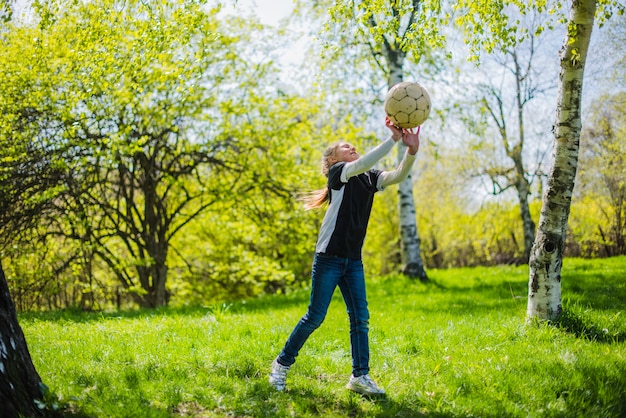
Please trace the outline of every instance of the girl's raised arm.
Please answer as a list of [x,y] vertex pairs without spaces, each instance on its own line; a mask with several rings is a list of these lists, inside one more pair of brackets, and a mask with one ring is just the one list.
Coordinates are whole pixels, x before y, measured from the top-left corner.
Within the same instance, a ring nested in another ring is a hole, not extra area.
[[341,174],[341,182],[346,183],[350,177],[353,177],[365,172],[371,168],[392,149],[396,142],[403,138],[404,132],[393,124],[388,117],[386,117],[385,124],[392,134],[389,138],[353,162],[346,163]]

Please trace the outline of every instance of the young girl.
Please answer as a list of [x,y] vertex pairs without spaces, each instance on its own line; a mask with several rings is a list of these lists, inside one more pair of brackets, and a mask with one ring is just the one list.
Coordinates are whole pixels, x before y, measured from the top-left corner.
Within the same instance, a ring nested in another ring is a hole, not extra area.
[[[308,310],[294,328],[283,349],[273,363],[269,379],[270,384],[279,391],[285,390],[287,373],[305,342],[315,329],[319,327],[325,318],[335,287],[339,287],[346,305],[350,323],[350,337],[352,360],[352,375],[346,388],[365,395],[381,395],[386,392],[369,377],[369,347],[368,334],[369,314],[361,252],[375,192],[383,189],[389,185],[400,182],[408,176],[419,148],[419,127],[416,132],[396,127],[387,117],[385,123],[392,133],[388,139],[360,157],[353,146],[347,143],[332,144],[325,152],[322,161],[322,172],[328,179],[327,187],[311,194],[305,202],[306,209],[319,208],[328,200],[328,207],[319,232],[312,270],[312,286]],[[382,171],[371,168],[401,139],[408,148],[399,166],[394,171]]]

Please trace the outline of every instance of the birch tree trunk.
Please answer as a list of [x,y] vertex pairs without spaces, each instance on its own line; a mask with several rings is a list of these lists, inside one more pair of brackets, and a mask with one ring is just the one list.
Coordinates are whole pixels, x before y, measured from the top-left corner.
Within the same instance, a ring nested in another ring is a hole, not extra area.
[[[428,279],[421,254],[421,242],[417,228],[415,205],[413,190],[413,183],[411,173],[409,176],[398,185],[399,216],[401,240],[401,250],[403,269],[403,274],[411,278],[416,278],[425,283]],[[403,56],[398,52],[387,51],[390,73],[388,83],[389,88],[403,80],[402,74]],[[399,141],[398,148],[398,163],[401,161],[406,151],[406,146]]]
[[578,161],[581,126],[581,102],[584,68],[596,10],[596,0],[573,0],[571,7],[568,25],[568,32],[560,56],[560,72],[557,111],[554,129],[553,164],[543,198],[543,203],[537,233],[530,257],[529,292],[527,311],[527,319],[556,320],[562,312],[561,297],[561,273],[565,243],[566,231]]
[[[421,0],[399,1],[378,0],[368,1],[352,1],[338,0],[332,2],[331,21],[337,24],[337,28],[345,35],[337,44],[343,49],[353,45],[365,52],[375,67],[381,69],[387,78],[388,89],[403,80],[403,65],[407,58],[417,65],[423,57],[432,56],[432,49],[444,48],[444,35],[440,32],[447,19],[438,4],[426,4]],[[402,264],[403,274],[411,278],[418,278],[422,281],[428,280],[421,255],[421,244],[417,226],[412,177],[410,176],[399,184],[398,190]],[[324,2],[314,2],[313,8],[330,12],[324,6]],[[398,159],[401,160],[406,148],[400,143]]]
[[37,406],[35,402],[42,399],[41,379],[33,364],[22,329],[18,323],[14,305],[10,295],[5,276],[0,264],[0,417],[4,418],[24,416],[28,417],[43,416],[43,412]]

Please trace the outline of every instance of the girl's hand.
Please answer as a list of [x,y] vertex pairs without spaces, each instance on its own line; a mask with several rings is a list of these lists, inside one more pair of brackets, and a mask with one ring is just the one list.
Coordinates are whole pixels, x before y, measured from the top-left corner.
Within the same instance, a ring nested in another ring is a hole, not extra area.
[[[404,144],[408,147],[409,154],[414,155],[418,152],[420,143],[419,138],[420,131],[421,129],[421,125],[416,128],[408,129],[403,130],[402,140]],[[415,133],[414,129],[416,129]]]
[[390,120],[388,116],[387,116],[385,120],[385,124],[387,128],[389,128],[392,133],[392,137],[395,142],[399,141],[403,136],[403,130],[400,128],[394,125],[394,123]]

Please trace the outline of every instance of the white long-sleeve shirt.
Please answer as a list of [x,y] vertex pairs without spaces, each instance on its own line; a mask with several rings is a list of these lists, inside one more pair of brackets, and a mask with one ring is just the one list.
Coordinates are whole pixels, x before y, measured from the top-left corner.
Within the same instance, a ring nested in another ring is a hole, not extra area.
[[351,162],[339,162],[330,167],[328,178],[329,198],[329,204],[319,232],[316,248],[316,252],[352,259],[361,259],[361,252],[372,207],[374,194],[389,185],[400,182],[408,176],[416,156],[407,152],[398,167],[391,171],[382,171],[371,168],[394,147],[395,142],[391,137],[356,160]]

